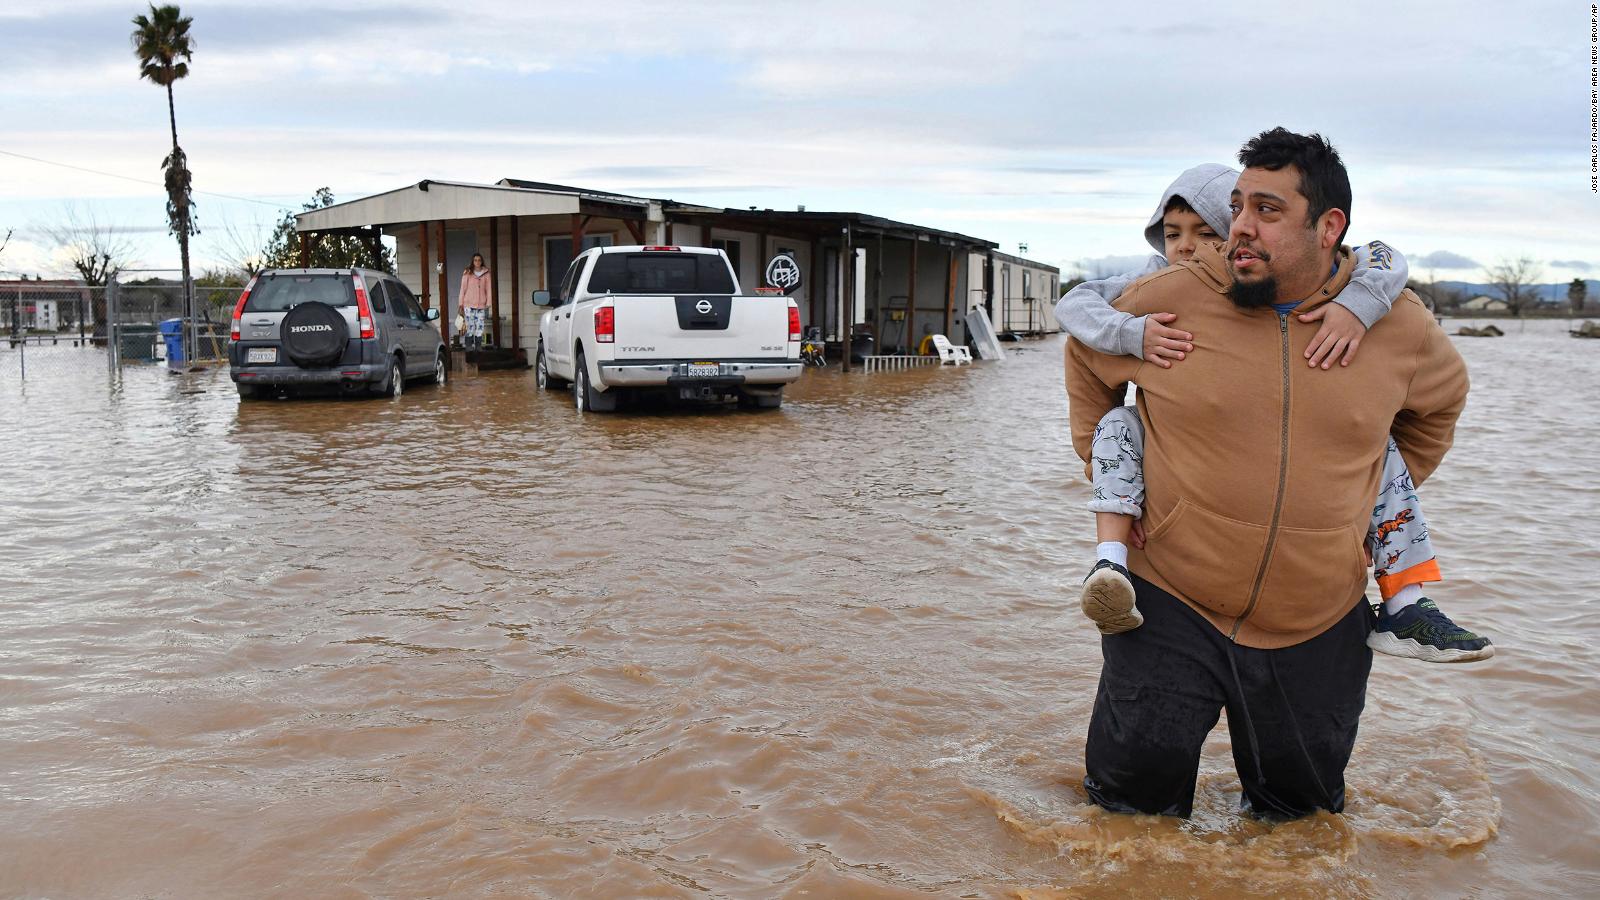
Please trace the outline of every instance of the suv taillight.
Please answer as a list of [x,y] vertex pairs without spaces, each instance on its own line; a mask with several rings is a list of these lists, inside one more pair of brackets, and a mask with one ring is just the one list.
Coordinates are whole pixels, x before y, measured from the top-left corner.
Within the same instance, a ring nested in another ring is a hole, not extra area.
[[370,307],[367,294],[362,277],[357,273],[353,273],[352,278],[357,302],[359,333],[360,338],[367,339],[375,337],[375,331]]
[[597,342],[614,342],[614,332],[615,328],[614,317],[614,307],[604,306],[595,310],[595,334]]
[[241,341],[242,316],[250,293],[256,283],[257,278],[253,276],[243,290],[235,306],[232,317],[231,324],[230,340],[236,342]]
[[788,341],[792,343],[798,343],[801,339],[801,324],[800,315],[797,306],[790,305],[788,309],[789,331]]

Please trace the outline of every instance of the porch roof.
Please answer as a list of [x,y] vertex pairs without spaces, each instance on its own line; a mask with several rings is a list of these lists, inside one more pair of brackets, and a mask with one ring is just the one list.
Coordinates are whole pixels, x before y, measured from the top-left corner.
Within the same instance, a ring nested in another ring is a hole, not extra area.
[[659,217],[659,201],[507,179],[493,185],[454,182],[428,179],[399,189],[296,214],[297,232],[346,231],[419,222],[513,216],[533,216],[557,214],[577,214],[622,219],[651,220],[653,205]]
[[928,241],[942,246],[963,247],[980,252],[997,248],[998,244],[981,238],[856,212],[838,211],[797,211],[762,209],[757,210],[728,208],[716,210],[668,202],[665,208],[666,215],[674,221],[700,222],[730,229],[757,232],[779,233],[813,238],[836,237],[848,223],[855,238],[880,236],[899,239]]

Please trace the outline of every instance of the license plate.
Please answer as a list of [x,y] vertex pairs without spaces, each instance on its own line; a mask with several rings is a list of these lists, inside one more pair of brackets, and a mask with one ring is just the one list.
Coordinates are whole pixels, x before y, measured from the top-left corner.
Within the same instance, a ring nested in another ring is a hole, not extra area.
[[268,347],[270,348],[251,348],[247,350],[247,356],[246,361],[251,364],[262,363],[275,363],[277,360],[277,349]]
[[720,365],[712,363],[687,364],[685,374],[690,377],[714,377],[720,375]]

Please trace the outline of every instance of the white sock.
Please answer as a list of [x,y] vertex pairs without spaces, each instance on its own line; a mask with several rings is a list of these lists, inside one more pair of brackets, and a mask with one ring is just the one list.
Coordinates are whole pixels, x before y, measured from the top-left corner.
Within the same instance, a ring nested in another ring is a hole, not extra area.
[[1127,564],[1127,546],[1120,542],[1102,542],[1097,544],[1097,559],[1110,561],[1126,568]]
[[1385,600],[1385,607],[1388,614],[1393,615],[1424,598],[1424,594],[1421,585],[1411,584],[1402,588],[1391,597]]

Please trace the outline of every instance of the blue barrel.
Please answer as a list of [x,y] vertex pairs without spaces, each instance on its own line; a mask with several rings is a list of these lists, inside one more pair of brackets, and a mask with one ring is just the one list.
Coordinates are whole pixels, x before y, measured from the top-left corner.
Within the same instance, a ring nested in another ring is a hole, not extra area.
[[183,349],[183,325],[184,321],[181,317],[160,321],[159,326],[159,331],[165,343],[166,348],[167,360],[169,367],[180,367],[185,361]]

